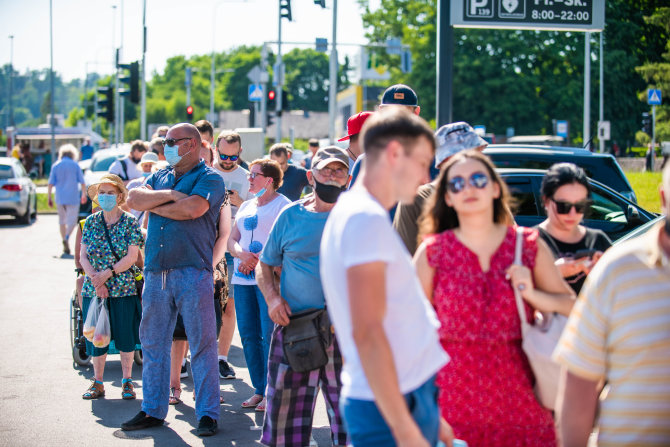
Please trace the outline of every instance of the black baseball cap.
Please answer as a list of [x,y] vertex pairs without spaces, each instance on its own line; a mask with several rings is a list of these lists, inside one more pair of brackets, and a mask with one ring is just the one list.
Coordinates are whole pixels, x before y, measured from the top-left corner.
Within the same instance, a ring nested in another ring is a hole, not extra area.
[[409,86],[402,84],[396,84],[386,89],[382,97],[381,105],[396,105],[411,106],[415,107],[418,106],[418,99],[416,93]]

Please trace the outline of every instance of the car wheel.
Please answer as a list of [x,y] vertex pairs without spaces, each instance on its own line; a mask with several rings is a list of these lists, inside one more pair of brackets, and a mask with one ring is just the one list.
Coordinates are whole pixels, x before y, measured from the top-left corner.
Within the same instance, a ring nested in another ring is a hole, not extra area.
[[37,198],[35,194],[33,197],[33,210],[31,214],[32,219],[37,219]]
[[16,221],[20,224],[25,225],[29,225],[31,221],[30,218],[31,213],[30,210],[30,201],[28,201],[25,212],[24,214],[16,216]]

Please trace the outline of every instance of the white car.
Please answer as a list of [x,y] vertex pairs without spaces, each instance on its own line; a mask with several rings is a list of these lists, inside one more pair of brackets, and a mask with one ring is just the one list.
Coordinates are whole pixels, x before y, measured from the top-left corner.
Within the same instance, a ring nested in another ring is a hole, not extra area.
[[[128,155],[130,148],[130,144],[124,144],[117,148],[103,149],[96,151],[91,159],[78,162],[83,172],[85,183],[87,187],[96,182],[105,174],[107,173],[113,162]],[[87,203],[81,206],[79,215],[83,218],[91,213],[91,204],[90,199],[87,199]]]
[[0,157],[0,215],[13,215],[20,224],[31,224],[31,217],[36,217],[37,213],[37,205],[36,186],[26,172],[23,166],[19,161],[12,157]]

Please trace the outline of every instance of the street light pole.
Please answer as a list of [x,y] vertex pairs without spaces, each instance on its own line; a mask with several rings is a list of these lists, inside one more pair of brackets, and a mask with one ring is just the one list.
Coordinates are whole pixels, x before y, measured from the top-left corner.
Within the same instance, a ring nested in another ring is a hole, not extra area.
[[283,91],[282,60],[281,44],[282,18],[281,2],[278,1],[279,8],[278,19],[278,51],[276,68],[274,75],[276,82],[276,142],[277,143],[281,142],[282,128],[281,130],[282,121],[281,112]]
[[330,86],[329,91],[329,138],[331,145],[335,140],[335,121],[337,110],[336,106],[337,82],[337,72],[338,68],[337,51],[337,0],[333,0],[332,36],[332,44],[329,64],[330,70],[330,77],[329,82]]
[[146,14],[146,0],[143,0],[143,48],[142,55],[141,78],[141,95],[140,138],[144,141],[146,141],[146,133],[147,129],[146,116],[146,57],[147,37]]
[[[54,97],[55,93],[54,84],[53,61],[53,0],[50,0],[49,4],[50,8],[50,111],[51,115],[50,119],[51,129],[51,151],[50,156],[52,157],[55,150],[55,115]],[[49,173],[44,172],[45,175]]]
[[583,127],[583,138],[586,149],[590,148],[590,88],[591,73],[590,72],[591,67],[590,50],[590,44],[591,32],[585,32],[585,48],[584,71],[585,80],[584,83],[584,94]]
[[9,113],[8,118],[9,126],[14,126],[13,107],[13,102],[12,98],[13,94],[13,42],[14,36],[9,34],[10,44],[10,64],[9,87],[9,99],[8,97]]

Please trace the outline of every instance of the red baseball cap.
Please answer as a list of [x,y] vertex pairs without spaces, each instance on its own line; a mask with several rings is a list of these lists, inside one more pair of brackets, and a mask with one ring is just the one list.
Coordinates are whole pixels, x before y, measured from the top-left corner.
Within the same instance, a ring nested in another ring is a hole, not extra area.
[[373,112],[364,111],[350,117],[347,122],[347,129],[348,135],[337,140],[342,141],[348,140],[354,135],[359,134],[364,123],[373,113]]

